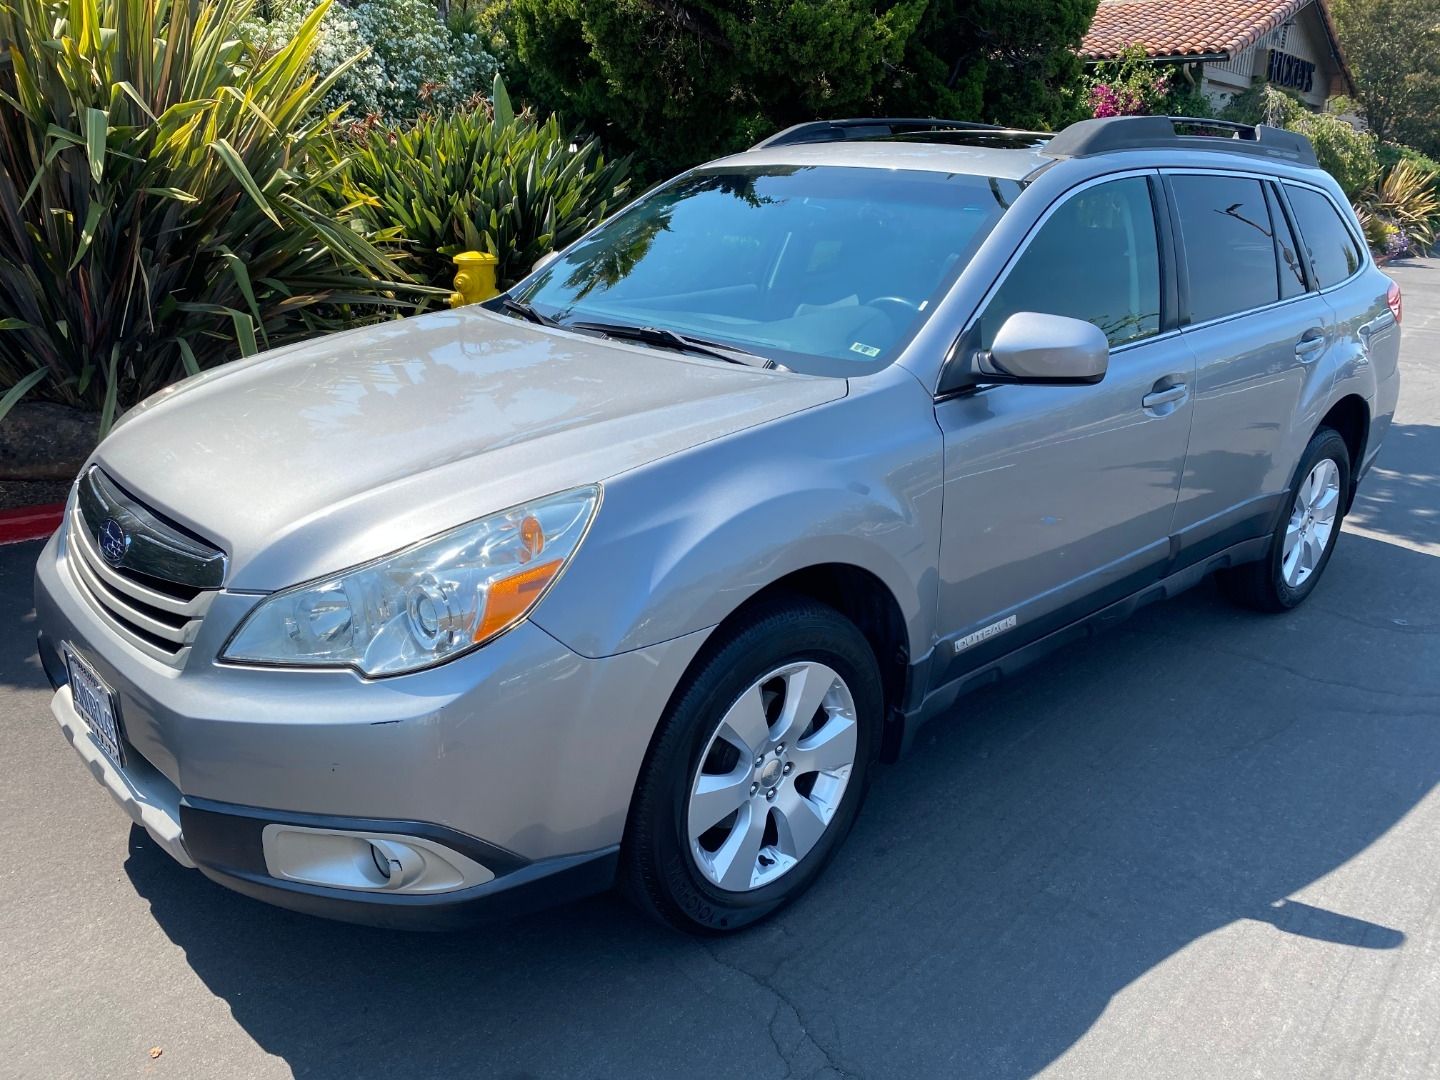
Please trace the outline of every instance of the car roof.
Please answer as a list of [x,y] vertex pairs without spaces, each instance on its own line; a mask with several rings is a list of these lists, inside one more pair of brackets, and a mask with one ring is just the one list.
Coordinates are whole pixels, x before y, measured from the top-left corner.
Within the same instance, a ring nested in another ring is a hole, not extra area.
[[751,150],[711,162],[704,168],[730,168],[785,165],[858,167],[914,170],[1021,180],[1057,160],[1034,148],[1016,149],[991,146],[963,145],[908,139],[877,139],[779,145]]
[[874,117],[805,122],[778,132],[745,152],[711,163],[711,167],[819,165],[918,170],[1019,180],[1025,180],[1060,160],[1139,155],[1147,166],[1205,164],[1207,158],[1228,158],[1236,165],[1242,157],[1271,171],[1319,170],[1313,146],[1304,135],[1282,129],[1201,118],[1157,116],[1124,116],[1079,121],[1057,133],[1033,132],[965,121],[924,118]]

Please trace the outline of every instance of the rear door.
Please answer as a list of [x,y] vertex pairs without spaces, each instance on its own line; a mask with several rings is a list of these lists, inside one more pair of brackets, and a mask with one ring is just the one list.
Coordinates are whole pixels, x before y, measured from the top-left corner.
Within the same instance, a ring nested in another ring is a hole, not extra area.
[[1318,286],[1334,314],[1336,326],[1333,363],[1337,383],[1358,377],[1363,386],[1365,367],[1372,367],[1377,399],[1371,403],[1372,423],[1363,464],[1367,462],[1386,433],[1395,404],[1400,336],[1399,327],[1386,299],[1393,282],[1372,264],[1348,212],[1342,210],[1328,193],[1312,186],[1289,182],[1282,186]]
[[1173,169],[1166,176],[1181,263],[1183,337],[1195,356],[1194,418],[1174,526],[1178,541],[1177,569],[1241,541],[1267,534],[1302,450],[1319,417],[1307,414],[1324,395],[1320,383],[1334,372],[1323,359],[1335,340],[1335,321],[1329,306],[1316,290],[1295,242],[1292,224],[1275,183],[1253,174]]
[[1036,225],[960,340],[962,352],[988,348],[1001,323],[1020,310],[1086,319],[1105,331],[1112,347],[1107,374],[1091,386],[992,385],[940,401],[935,412],[944,436],[944,486],[939,623],[943,636],[936,686],[1158,579],[1168,553],[1168,533],[1178,490],[1190,424],[1191,355],[1172,326],[1168,231],[1161,228],[1159,176],[1152,171],[1089,183],[1063,196]]

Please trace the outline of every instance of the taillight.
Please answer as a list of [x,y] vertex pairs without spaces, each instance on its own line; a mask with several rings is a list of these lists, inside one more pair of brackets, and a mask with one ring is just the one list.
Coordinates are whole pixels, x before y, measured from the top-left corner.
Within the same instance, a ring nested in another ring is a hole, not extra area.
[[1397,324],[1401,322],[1402,316],[1402,293],[1398,283],[1391,281],[1387,294],[1386,302]]

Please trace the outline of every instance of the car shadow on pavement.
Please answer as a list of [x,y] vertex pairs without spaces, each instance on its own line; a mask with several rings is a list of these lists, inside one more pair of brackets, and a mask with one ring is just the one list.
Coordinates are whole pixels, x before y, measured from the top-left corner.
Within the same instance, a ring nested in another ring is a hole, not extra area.
[[1369,475],[1363,480],[1358,498],[1348,520],[1355,525],[1419,544],[1440,545],[1440,426],[1394,424],[1390,428],[1379,456]]
[[[1284,618],[1233,610],[1210,584],[1056,656],[1017,679],[962,700],[951,716],[923,730],[910,757],[881,771],[854,834],[813,892],[770,922],[732,940],[692,940],[646,924],[611,897],[459,935],[401,934],[331,923],[266,907],[175,866],[137,829],[125,870],[161,926],[246,1032],[301,1077],[420,1076],[572,1077],[841,1075],[1030,1077],[1074,1045],[1124,987],[1214,931],[1248,920],[1255,932],[1294,935],[1309,949],[1397,949],[1406,932],[1293,896],[1368,849],[1440,780],[1440,561],[1382,539],[1346,534],[1313,601]],[[1243,1009],[1246,987],[1227,987]]]

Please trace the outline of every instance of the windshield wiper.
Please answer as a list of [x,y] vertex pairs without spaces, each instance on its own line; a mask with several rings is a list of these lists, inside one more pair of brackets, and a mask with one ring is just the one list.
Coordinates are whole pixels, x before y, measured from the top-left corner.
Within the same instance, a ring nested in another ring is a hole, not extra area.
[[655,347],[675,349],[743,365],[773,369],[784,369],[776,361],[737,347],[683,334],[668,328],[595,321],[574,321],[563,324],[564,328],[596,332],[612,338],[637,342]]
[[528,321],[547,326],[558,326],[562,325],[556,320],[543,314],[527,302],[518,300],[506,295],[499,300],[503,309]]

